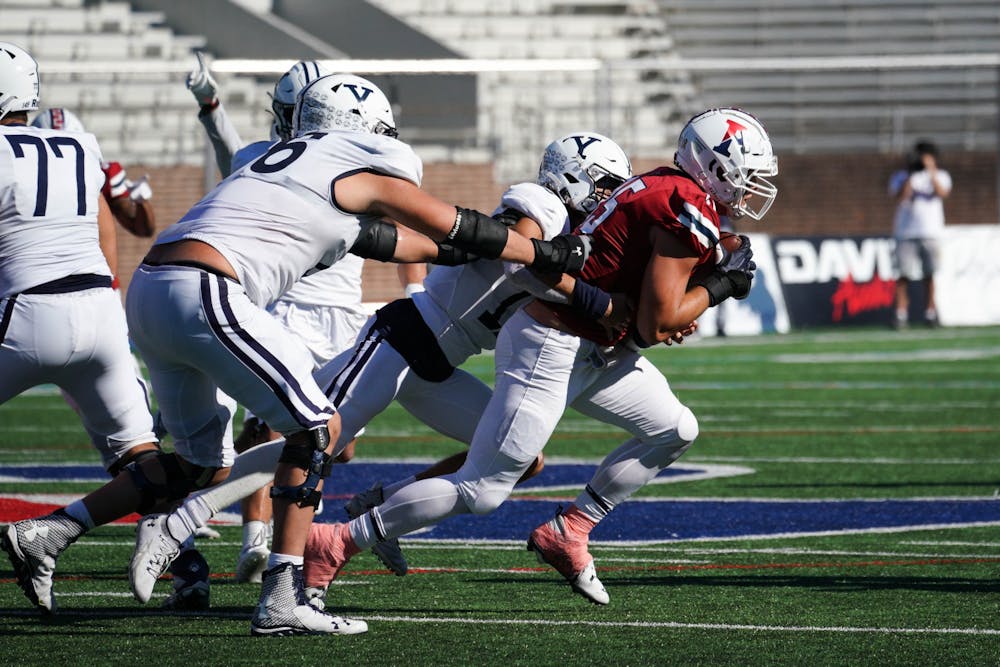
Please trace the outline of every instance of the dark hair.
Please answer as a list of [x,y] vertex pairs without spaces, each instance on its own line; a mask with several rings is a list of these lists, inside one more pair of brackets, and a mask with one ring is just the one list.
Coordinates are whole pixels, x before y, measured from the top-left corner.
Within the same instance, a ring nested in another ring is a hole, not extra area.
[[929,140],[923,139],[915,142],[913,150],[918,156],[929,155],[933,156],[935,159],[939,157],[937,146]]

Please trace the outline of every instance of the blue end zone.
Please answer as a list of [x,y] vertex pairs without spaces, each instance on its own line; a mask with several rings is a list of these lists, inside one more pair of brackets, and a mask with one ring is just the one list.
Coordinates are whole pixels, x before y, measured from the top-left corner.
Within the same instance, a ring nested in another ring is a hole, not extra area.
[[[942,499],[906,500],[717,500],[666,500],[644,499],[624,504],[594,530],[593,541],[662,541],[851,532],[870,530],[924,529],[982,523],[1000,524],[1000,499]],[[560,503],[550,500],[527,499],[510,501],[488,516],[463,515],[451,518],[418,534],[421,539],[500,540],[524,540],[533,528],[552,515]],[[389,481],[403,478],[424,469],[424,463],[355,463],[335,466],[326,487],[324,510],[317,520],[327,522],[346,520],[342,505],[352,494],[365,489],[378,480]],[[27,481],[107,481],[107,474],[97,465],[0,465],[0,482]],[[520,492],[539,487],[570,486],[580,490],[596,469],[596,464],[548,464],[540,475],[519,488]],[[693,466],[667,469],[659,477],[681,477],[704,472]],[[227,509],[238,514],[237,504]]]

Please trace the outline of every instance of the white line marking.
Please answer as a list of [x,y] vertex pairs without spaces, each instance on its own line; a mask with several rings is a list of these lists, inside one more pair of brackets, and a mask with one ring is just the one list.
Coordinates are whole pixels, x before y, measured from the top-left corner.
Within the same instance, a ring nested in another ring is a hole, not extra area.
[[985,465],[1000,464],[1000,459],[908,459],[875,457],[871,458],[845,457],[750,457],[728,456],[693,456],[686,459],[690,463],[728,461],[751,463],[767,462],[772,463],[797,463],[814,464],[818,463],[900,465]]
[[1000,542],[978,542],[956,541],[931,541],[927,540],[923,541],[909,540],[898,542],[901,544],[924,546],[969,546],[992,547],[1000,548]]
[[1000,356],[1000,347],[983,347],[979,348],[906,350],[894,351],[807,353],[788,353],[771,356],[769,360],[776,363],[793,364],[860,363],[884,362],[895,363],[910,361],[947,361],[984,359]]
[[749,625],[718,623],[692,623],[645,621],[623,622],[601,621],[563,621],[547,619],[489,619],[429,617],[425,618],[402,616],[360,616],[356,617],[369,621],[424,623],[450,623],[480,625],[537,625],[560,626],[617,627],[692,629],[714,629],[731,631],[808,632],[903,634],[954,634],[977,635],[1000,635],[1000,629],[966,628],[905,628],[875,627],[825,626],[783,626]]
[[[663,621],[600,621],[536,619],[493,619],[365,615],[360,615],[352,613],[351,617],[365,620],[401,623],[426,623],[476,625],[522,625],[577,626],[612,628],[627,628],[700,629],[732,631],[867,634],[904,634],[977,635],[991,636],[1000,634],[1000,629],[986,628],[934,628],[823,626],[778,626],[717,623],[690,623]],[[59,617],[118,618],[122,614],[122,609],[100,610],[74,610],[62,609]],[[226,612],[210,610],[192,613],[193,616],[245,621],[249,620],[250,612]],[[159,616],[165,613],[157,609],[130,609],[129,614],[144,616]],[[6,615],[21,617],[37,617],[37,610],[5,610]]]

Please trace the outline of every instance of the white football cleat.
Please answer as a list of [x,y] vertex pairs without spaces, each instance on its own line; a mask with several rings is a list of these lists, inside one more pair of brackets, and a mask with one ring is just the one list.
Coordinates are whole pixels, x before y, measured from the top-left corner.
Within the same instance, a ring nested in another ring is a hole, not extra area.
[[280,636],[310,634],[330,634],[347,635],[365,633],[368,628],[367,623],[361,620],[347,619],[327,613],[308,603],[302,586],[302,568],[288,563],[282,563],[264,572],[260,600],[254,611],[251,623],[251,636]]
[[270,554],[270,550],[265,546],[255,546],[241,550],[236,567],[235,577],[237,583],[261,583],[263,573],[266,568]]
[[220,539],[222,534],[218,531],[206,525],[196,528],[192,535],[194,538],[213,539]]
[[150,598],[157,579],[164,574],[169,566],[178,555],[180,550],[180,544],[169,532],[166,514],[155,514],[142,517],[136,529],[136,546],[130,562],[129,574],[130,584],[134,597],[141,603],[146,603]]
[[56,612],[56,603],[52,588],[54,570],[57,557],[84,532],[83,526],[61,509],[52,514],[35,519],[24,520],[9,525],[0,538],[0,547],[6,552],[13,567],[16,581],[28,599],[45,613],[51,614]]
[[603,585],[597,576],[593,558],[589,553],[587,545],[588,541],[586,536],[580,537],[566,535],[564,519],[558,512],[555,517],[539,526],[531,533],[527,545],[528,550],[535,552],[538,561],[550,565],[566,578],[573,590],[586,598],[594,604],[605,605],[609,603],[610,598]]
[[306,599],[310,605],[321,611],[325,610],[325,598],[327,593],[328,587],[321,587],[315,586],[313,587],[305,587],[304,592]]

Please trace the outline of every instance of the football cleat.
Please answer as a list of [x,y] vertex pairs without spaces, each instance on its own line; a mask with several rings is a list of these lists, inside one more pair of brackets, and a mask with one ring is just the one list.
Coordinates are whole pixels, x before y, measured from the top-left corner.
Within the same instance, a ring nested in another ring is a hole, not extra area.
[[210,609],[210,585],[206,582],[197,582],[189,586],[174,591],[169,597],[165,599],[161,607],[166,610],[181,611],[204,611]]
[[325,610],[325,598],[329,587],[306,587],[304,591],[307,602],[318,610]]
[[[404,576],[408,570],[408,564],[402,552],[397,538],[393,538],[378,543],[371,548],[372,553],[391,571],[398,576]],[[343,506],[351,520],[380,505],[385,501],[381,482],[376,482],[372,487],[355,495]]]
[[401,550],[399,543],[398,538],[391,538],[373,545],[371,549],[372,553],[383,563],[383,565],[397,576],[405,576],[408,571],[408,563]]
[[84,532],[84,527],[61,509],[52,514],[35,519],[24,520],[9,525],[0,538],[0,547],[6,552],[13,567],[17,583],[29,600],[45,613],[51,614],[56,612],[56,601],[52,590],[54,569],[57,557]]
[[266,545],[264,546],[257,545],[242,549],[237,561],[235,577],[237,583],[262,583],[262,575],[267,566],[270,552]]
[[208,526],[203,526],[196,528],[192,535],[194,538],[211,539],[220,539],[222,534],[218,531]]
[[264,572],[260,600],[254,611],[251,623],[251,636],[276,636],[320,634],[335,634],[346,635],[365,633],[369,627],[363,620],[347,619],[327,613],[307,603],[302,582],[302,568],[289,563],[282,563]]
[[164,601],[161,608],[179,611],[202,611],[210,609],[210,572],[208,563],[197,549],[190,548],[183,551],[170,565],[169,570],[173,577],[174,592]]
[[529,551],[534,551],[538,560],[553,567],[568,580],[573,590],[586,598],[594,604],[605,605],[609,603],[609,597],[603,585],[597,576],[593,558],[587,548],[587,536],[579,537],[567,535],[562,515],[557,513],[555,517],[535,529],[528,539],[527,547]]
[[136,530],[136,546],[130,562],[129,574],[130,584],[134,597],[141,603],[145,603],[149,600],[156,582],[178,556],[181,544],[169,533],[166,514],[154,514],[141,518]]
[[382,482],[379,481],[374,483],[369,489],[356,494],[344,505],[344,509],[351,519],[356,518],[374,507],[381,505],[384,501]]

